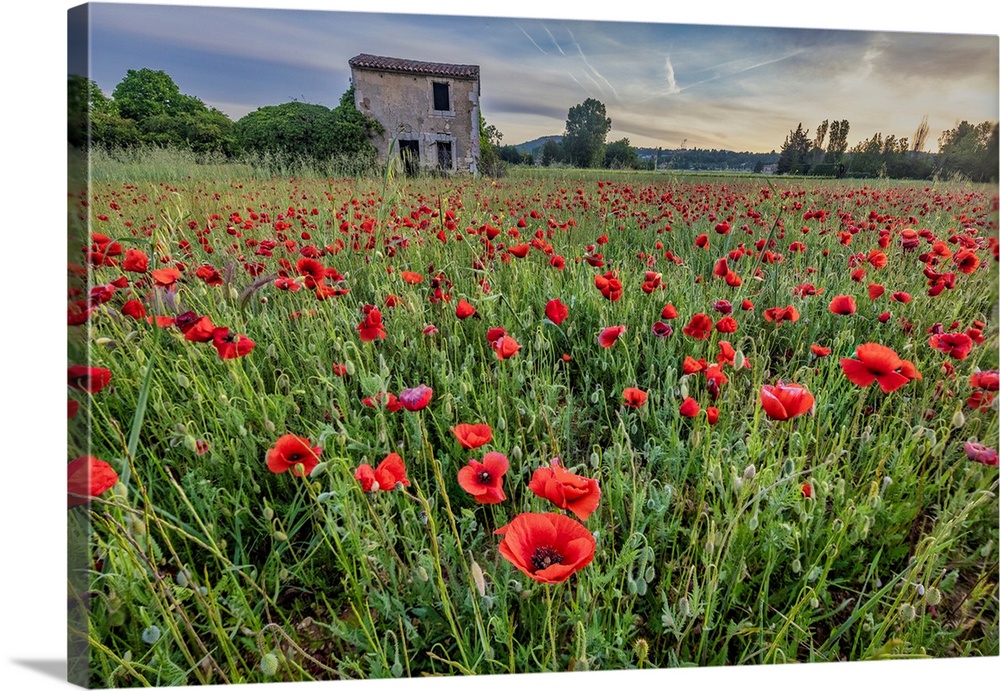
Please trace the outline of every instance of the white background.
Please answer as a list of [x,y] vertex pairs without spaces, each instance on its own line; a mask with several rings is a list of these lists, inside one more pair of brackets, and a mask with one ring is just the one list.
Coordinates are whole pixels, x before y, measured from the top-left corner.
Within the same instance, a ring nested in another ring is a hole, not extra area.
[[[6,262],[2,275],[0,334],[3,395],[2,500],[4,538],[0,548],[0,597],[2,601],[0,667],[5,689],[59,689],[65,686],[65,382],[65,146],[66,12],[74,3],[51,0],[31,0],[8,4],[3,23],[3,150],[4,175],[0,237]],[[702,1],[655,6],[645,0],[628,0],[597,4],[549,0],[510,0],[494,5],[438,0],[415,3],[381,0],[350,4],[342,0],[293,0],[289,3],[219,0],[176,4],[395,12],[527,17],[987,34],[998,35],[997,11],[981,0],[957,0],[928,7],[922,3],[882,4],[859,0],[788,3]],[[984,680],[1000,678],[1000,658],[993,659],[863,663],[595,673],[572,677],[543,675],[479,677],[474,681],[459,679],[320,683],[308,688],[353,689],[460,689],[471,685],[489,691],[515,684],[527,690],[572,683],[629,685],[636,688],[738,686],[742,689],[782,689],[794,685],[811,689],[876,688],[979,688]],[[268,689],[302,689],[300,684],[270,684]]]

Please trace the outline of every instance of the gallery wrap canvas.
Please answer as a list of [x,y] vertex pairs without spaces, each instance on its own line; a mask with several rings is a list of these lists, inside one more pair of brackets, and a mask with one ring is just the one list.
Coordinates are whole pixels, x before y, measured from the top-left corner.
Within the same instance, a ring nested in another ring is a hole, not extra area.
[[998,440],[998,40],[996,35],[89,2],[68,11],[67,674],[70,683],[95,688],[380,680],[419,683],[566,683],[568,672],[612,672],[640,684],[725,666],[756,674],[792,663],[901,666],[914,659],[955,661],[997,656]]

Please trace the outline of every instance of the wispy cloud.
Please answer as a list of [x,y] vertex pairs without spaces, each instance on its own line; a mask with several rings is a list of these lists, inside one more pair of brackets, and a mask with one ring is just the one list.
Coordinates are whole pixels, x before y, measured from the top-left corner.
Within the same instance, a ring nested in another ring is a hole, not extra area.
[[667,89],[664,95],[669,95],[677,93],[680,91],[676,79],[675,72],[669,52],[667,53],[664,60],[664,69],[667,85]]

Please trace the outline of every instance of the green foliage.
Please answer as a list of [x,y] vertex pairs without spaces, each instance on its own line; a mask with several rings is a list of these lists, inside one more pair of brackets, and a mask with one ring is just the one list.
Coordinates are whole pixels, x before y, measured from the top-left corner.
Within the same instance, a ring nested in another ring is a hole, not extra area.
[[376,150],[370,139],[371,134],[382,131],[381,125],[359,112],[354,103],[354,89],[352,85],[341,97],[339,105],[333,110],[319,104],[309,104],[295,101],[275,106],[262,107],[238,120],[232,129],[237,149],[244,154],[250,153],[272,157],[275,161],[290,165],[296,162],[303,162],[313,166],[322,166],[329,162],[351,157],[366,167],[375,158]]
[[777,174],[807,174],[810,164],[810,152],[812,148],[812,143],[808,136],[808,130],[803,130],[801,122],[796,129],[790,132],[782,146],[777,168]]
[[498,178],[503,176],[505,170],[504,161],[499,154],[500,142],[503,136],[496,126],[487,124],[481,112],[480,114],[480,127],[478,172],[489,177]]
[[638,169],[643,167],[639,159],[637,150],[631,146],[627,137],[607,144],[604,158],[603,167],[611,169]]
[[68,141],[70,145],[77,147],[88,145],[88,138],[91,134],[88,128],[93,119],[99,116],[110,116],[114,111],[112,103],[103,93],[95,81],[79,75],[69,75],[68,82]]
[[200,101],[183,95],[171,77],[165,71],[143,68],[139,70],[129,69],[123,79],[115,88],[112,95],[117,106],[119,115],[124,118],[140,122],[150,117],[162,115],[175,115],[182,112],[192,112]]
[[583,168],[595,168],[603,165],[606,136],[611,127],[611,119],[607,117],[605,105],[596,99],[588,98],[582,103],[569,108],[566,124],[566,128],[561,144],[565,160],[571,164]]
[[943,133],[939,139],[939,157],[937,169],[938,175],[944,177],[962,176],[970,180],[980,182],[996,182],[998,178],[998,123],[986,121],[973,125],[963,120],[954,128]]

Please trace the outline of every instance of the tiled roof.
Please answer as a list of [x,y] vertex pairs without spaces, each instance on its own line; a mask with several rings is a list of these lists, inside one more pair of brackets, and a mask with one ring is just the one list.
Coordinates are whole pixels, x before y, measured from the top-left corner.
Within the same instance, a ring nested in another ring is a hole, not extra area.
[[479,78],[479,65],[468,65],[426,62],[366,54],[359,54],[349,60],[349,65],[353,68],[361,68],[401,72],[416,74],[462,78]]

